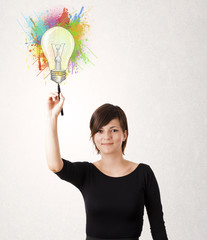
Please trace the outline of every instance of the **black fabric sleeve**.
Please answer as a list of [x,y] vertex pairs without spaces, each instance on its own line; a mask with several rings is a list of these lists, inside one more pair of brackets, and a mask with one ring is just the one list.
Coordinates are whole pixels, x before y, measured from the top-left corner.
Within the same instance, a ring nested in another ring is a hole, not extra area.
[[168,240],[167,234],[166,232],[165,223],[163,218],[163,214],[161,200],[159,188],[156,178],[154,174],[154,173],[149,165],[146,165],[145,180],[145,204],[147,212],[150,225],[151,233],[153,240]]
[[87,174],[87,166],[88,166],[87,162],[71,162],[62,158],[63,162],[63,167],[61,170],[61,171],[54,173],[63,180],[69,182],[75,186],[80,190],[81,190],[84,184]]

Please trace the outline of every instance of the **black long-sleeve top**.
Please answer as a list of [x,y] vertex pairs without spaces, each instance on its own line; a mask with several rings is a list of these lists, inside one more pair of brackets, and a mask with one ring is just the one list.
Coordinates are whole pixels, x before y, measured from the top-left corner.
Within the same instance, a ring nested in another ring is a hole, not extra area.
[[79,189],[84,199],[86,214],[86,232],[87,236],[99,238],[127,238],[140,237],[142,230],[143,222],[144,206],[146,206],[152,237],[155,240],[168,240],[164,221],[159,188],[156,178],[150,166],[141,162],[134,171],[127,175],[119,177],[112,177],[103,173],[90,162],[71,162],[62,158],[64,164],[62,169],[60,172],[54,173],[62,179],[69,182]]

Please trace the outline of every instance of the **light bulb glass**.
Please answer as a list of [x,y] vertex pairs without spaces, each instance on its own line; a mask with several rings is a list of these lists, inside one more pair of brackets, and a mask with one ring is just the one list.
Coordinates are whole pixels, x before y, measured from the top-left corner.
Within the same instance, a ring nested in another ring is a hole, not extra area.
[[56,82],[59,83],[66,79],[66,70],[68,67],[69,60],[73,52],[75,44],[74,39],[72,35],[69,31],[62,27],[57,26],[47,30],[42,37],[41,42],[41,46],[44,54],[47,59],[51,73],[51,79]]

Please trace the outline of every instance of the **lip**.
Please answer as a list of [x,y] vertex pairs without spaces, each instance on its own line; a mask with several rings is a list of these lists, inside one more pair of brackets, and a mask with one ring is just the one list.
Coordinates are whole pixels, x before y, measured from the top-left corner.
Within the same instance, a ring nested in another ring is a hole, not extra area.
[[104,143],[101,145],[112,145],[114,143]]

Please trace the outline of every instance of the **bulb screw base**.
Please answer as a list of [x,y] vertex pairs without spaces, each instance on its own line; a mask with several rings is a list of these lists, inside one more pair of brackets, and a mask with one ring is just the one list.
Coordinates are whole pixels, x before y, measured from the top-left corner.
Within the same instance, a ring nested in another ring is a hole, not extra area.
[[64,70],[62,71],[58,70],[60,71],[56,70],[51,70],[51,80],[52,80],[57,83],[60,83],[66,79],[66,71]]

